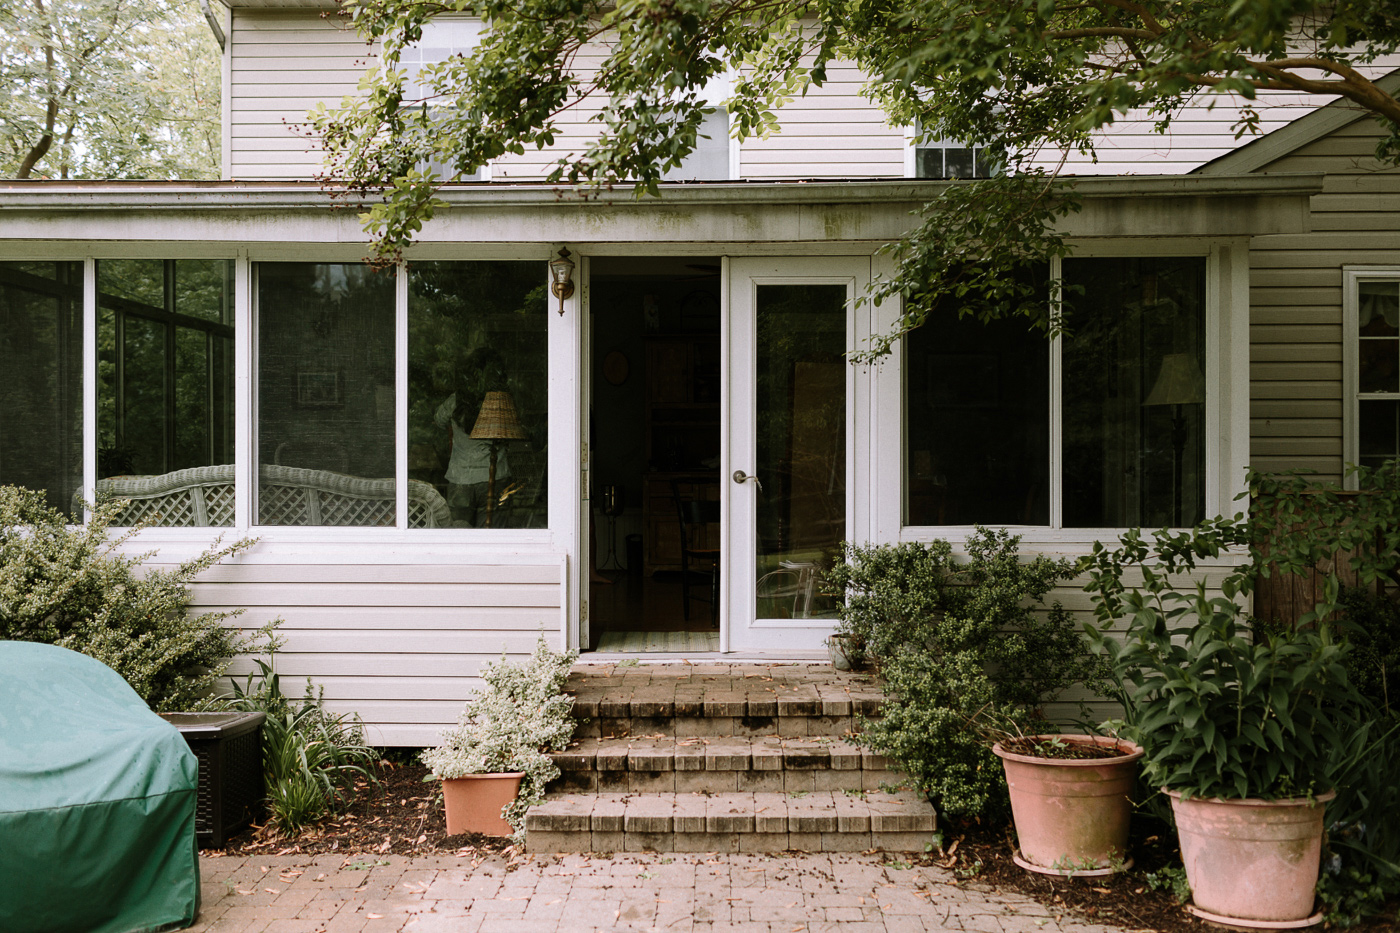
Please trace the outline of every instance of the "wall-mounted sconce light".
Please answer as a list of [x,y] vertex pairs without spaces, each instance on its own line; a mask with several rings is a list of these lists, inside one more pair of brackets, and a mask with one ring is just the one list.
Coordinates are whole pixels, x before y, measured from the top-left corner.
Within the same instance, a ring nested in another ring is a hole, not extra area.
[[552,292],[559,300],[559,306],[558,311],[561,316],[564,312],[564,300],[572,296],[575,289],[572,279],[572,274],[576,264],[569,259],[570,253],[567,248],[560,248],[559,253],[559,258],[549,261],[552,280]]

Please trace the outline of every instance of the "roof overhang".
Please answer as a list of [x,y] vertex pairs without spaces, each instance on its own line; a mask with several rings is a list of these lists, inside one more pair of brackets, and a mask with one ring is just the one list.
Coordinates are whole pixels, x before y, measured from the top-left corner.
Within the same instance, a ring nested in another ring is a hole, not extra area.
[[[950,183],[914,181],[663,184],[661,198],[632,198],[630,191],[588,201],[548,185],[469,184],[449,186],[439,194],[445,205],[416,239],[421,244],[444,243],[740,244],[805,246],[817,251],[855,244],[878,245],[898,238],[917,222],[911,217]],[[241,182],[0,182],[0,245],[16,242],[125,241],[235,243],[367,243],[352,203],[313,183]],[[1249,176],[1109,176],[1066,179],[1084,196],[1084,210],[1063,219],[1062,230],[1071,237],[1223,237],[1307,232],[1309,197],[1321,190],[1321,174]]]

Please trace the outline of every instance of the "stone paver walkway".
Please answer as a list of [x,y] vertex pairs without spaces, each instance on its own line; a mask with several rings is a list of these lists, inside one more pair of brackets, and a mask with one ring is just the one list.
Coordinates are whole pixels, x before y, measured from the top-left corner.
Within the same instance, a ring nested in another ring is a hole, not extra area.
[[1116,933],[1113,928],[1064,917],[1021,895],[988,891],[938,868],[906,868],[892,856],[851,854],[777,856],[631,853],[610,858],[581,855],[531,857],[509,867],[501,855],[476,862],[471,858],[356,855],[202,858],[203,909],[193,930],[202,933],[540,933],[584,933],[603,930],[713,933],[924,933],[930,931],[970,933]]

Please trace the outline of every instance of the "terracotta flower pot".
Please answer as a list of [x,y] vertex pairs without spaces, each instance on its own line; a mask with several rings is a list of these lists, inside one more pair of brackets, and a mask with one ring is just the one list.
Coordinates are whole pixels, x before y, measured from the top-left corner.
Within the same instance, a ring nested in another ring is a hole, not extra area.
[[1330,791],[1312,798],[1292,798],[1281,800],[1197,798],[1183,800],[1177,791],[1166,790],[1172,800],[1181,851],[1193,902],[1187,909],[1204,919],[1239,926],[1276,929],[1307,926],[1321,921],[1321,913],[1313,914],[1315,885],[1318,879],[1325,806],[1336,794]]
[[475,833],[494,836],[509,836],[514,830],[501,815],[502,809],[516,798],[524,772],[471,775],[460,778],[442,780],[447,830],[449,836],[465,833]]
[[1002,759],[1007,779],[1019,848],[1014,861],[1029,871],[1066,876],[1106,875],[1132,866],[1127,854],[1129,826],[1138,760],[1144,755],[1143,748],[1125,740],[1102,736],[1064,735],[1030,737],[1034,739],[1058,738],[1070,744],[1107,746],[1121,752],[1116,757],[1088,759],[1041,758],[1008,751],[998,744],[991,749]]

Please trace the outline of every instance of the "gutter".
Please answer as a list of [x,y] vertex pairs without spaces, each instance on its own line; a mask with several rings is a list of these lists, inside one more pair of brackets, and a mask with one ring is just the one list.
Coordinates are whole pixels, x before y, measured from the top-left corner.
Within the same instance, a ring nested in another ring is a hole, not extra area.
[[[930,201],[953,182],[870,180],[826,181],[662,184],[661,198],[635,198],[628,190],[587,201],[558,186],[543,184],[464,183],[443,187],[438,196],[449,208],[546,206],[586,208],[590,206],[736,206],[824,204],[902,204],[916,207]],[[355,209],[360,202],[311,182],[272,182],[28,181],[0,180],[0,212],[32,210],[190,210]],[[1309,196],[1320,192],[1324,176],[1320,173],[1256,175],[1084,176],[1063,178],[1064,182],[1085,198],[1192,198]]]
[[222,53],[226,48],[226,38],[221,26],[210,5],[210,0],[198,0],[201,10]]

